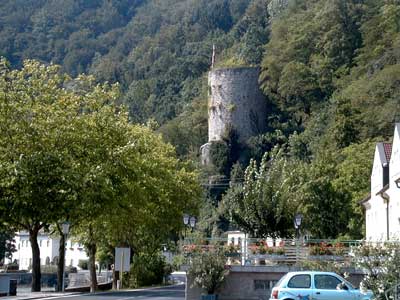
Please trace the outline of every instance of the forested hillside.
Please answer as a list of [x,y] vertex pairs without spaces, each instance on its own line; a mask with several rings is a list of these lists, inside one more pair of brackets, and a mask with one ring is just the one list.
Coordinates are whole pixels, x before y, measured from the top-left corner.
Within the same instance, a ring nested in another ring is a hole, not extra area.
[[[267,131],[238,146],[227,136],[226,144],[228,159],[218,158],[220,170],[228,170],[225,175],[233,179],[226,194],[212,216],[208,208],[202,217],[218,225],[220,217],[230,219],[238,226],[260,234],[292,234],[291,216],[298,210],[305,214],[305,228],[315,237],[362,237],[363,218],[359,200],[368,193],[374,143],[378,141],[390,141],[394,123],[400,120],[400,2],[395,0],[102,0],[2,0],[0,4],[0,55],[4,56],[15,66],[20,66],[23,59],[30,58],[60,64],[65,71],[74,76],[82,72],[93,74],[100,81],[119,82],[122,90],[120,102],[128,104],[131,122],[148,123],[162,133],[166,140],[174,144],[180,157],[196,160],[199,148],[207,139],[207,88],[206,73],[211,67],[212,44],[217,46],[217,66],[261,66],[260,83],[269,105]],[[277,175],[259,177],[261,171]],[[203,229],[211,233],[210,225],[203,223]],[[236,163],[237,151],[242,153],[240,162]]]
[[[370,186],[369,179],[372,166],[373,148],[376,141],[391,141],[395,122],[399,122],[400,62],[400,1],[366,0],[300,0],[290,1],[286,11],[272,21],[270,38],[263,57],[260,80],[263,91],[278,109],[276,132],[264,135],[261,145],[281,145],[266,155],[259,169],[253,163],[245,172],[244,188],[232,187],[225,198],[227,214],[245,227],[259,218],[257,232],[266,235],[276,232],[281,234],[285,228],[290,228],[287,210],[302,211],[305,215],[305,226],[313,236],[322,238],[343,236],[361,239],[363,231],[363,214],[359,202],[369,191]],[[242,215],[241,211],[251,211]],[[259,176],[266,173],[272,176]],[[259,201],[260,197],[268,200]],[[270,213],[265,218],[265,211]],[[253,193],[247,192],[250,187]]]

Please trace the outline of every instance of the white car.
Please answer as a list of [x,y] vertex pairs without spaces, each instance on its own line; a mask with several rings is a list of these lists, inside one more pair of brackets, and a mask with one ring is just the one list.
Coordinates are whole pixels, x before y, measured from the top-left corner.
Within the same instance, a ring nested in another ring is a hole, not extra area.
[[279,280],[272,290],[270,300],[278,299],[279,300],[369,300],[373,298],[373,295],[371,291],[364,293],[357,289],[350,283],[336,273],[326,272],[304,271],[302,272],[289,272]]

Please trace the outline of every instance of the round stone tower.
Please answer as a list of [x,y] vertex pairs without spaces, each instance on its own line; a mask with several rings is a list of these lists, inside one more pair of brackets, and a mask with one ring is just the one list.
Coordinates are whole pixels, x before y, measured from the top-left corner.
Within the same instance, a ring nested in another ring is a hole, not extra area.
[[216,69],[209,72],[208,79],[209,92],[208,115],[208,143],[202,146],[202,160],[203,164],[209,164],[209,150],[210,146],[213,141],[219,141],[226,137],[228,130],[233,129],[236,133],[240,142],[245,142],[248,138],[264,131],[266,126],[267,112],[267,105],[265,97],[260,91],[258,81],[260,68],[248,67],[241,68],[228,68]]

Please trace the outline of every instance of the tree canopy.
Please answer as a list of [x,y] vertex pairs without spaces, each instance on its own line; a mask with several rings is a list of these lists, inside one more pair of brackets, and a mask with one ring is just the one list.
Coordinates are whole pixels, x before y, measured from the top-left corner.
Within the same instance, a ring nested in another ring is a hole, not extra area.
[[[181,227],[181,217],[184,210],[196,210],[199,191],[196,172],[176,158],[174,148],[163,142],[161,136],[144,126],[130,124],[127,112],[124,107],[117,104],[118,85],[97,84],[92,77],[81,76],[73,80],[60,72],[59,67],[52,65],[46,66],[34,61],[25,61],[21,69],[9,69],[7,61],[1,59],[0,80],[0,116],[1,120],[0,157],[1,170],[0,195],[1,221],[16,229],[29,231],[33,257],[33,291],[40,290],[40,254],[37,237],[40,230],[48,229],[50,225],[67,219],[75,227],[94,262],[97,244],[105,240],[115,246],[132,241],[131,246],[142,247],[148,246],[157,247],[171,235],[177,234]],[[162,225],[163,233],[159,229]]]

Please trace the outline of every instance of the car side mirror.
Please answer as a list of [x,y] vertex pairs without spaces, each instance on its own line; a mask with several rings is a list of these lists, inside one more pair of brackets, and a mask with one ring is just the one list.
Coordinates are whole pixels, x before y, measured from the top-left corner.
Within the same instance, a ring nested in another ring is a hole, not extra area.
[[337,285],[337,289],[340,290],[348,290],[348,286],[343,282],[341,282],[341,283]]

